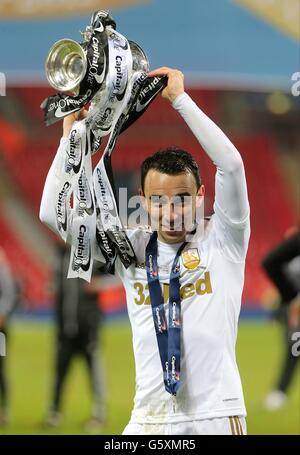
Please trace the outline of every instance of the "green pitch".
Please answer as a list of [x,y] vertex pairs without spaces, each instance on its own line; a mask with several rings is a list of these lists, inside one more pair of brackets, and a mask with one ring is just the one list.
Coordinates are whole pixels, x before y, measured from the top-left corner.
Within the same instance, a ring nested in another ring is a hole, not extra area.
[[[46,415],[50,397],[53,347],[53,328],[51,324],[45,323],[21,322],[17,321],[11,324],[7,358],[10,382],[11,400],[10,423],[5,429],[0,429],[0,434],[86,434],[82,425],[90,414],[91,399],[89,385],[83,361],[76,360],[72,366],[66,383],[63,407],[63,421],[61,426],[54,430],[45,430],[42,425]],[[300,383],[299,366],[289,393],[289,401],[281,411],[267,412],[262,409],[262,399],[272,386],[276,376],[281,355],[281,346],[282,334],[279,326],[271,323],[252,323],[241,322],[237,347],[238,357],[248,412],[248,434],[300,434]],[[102,434],[120,434],[129,419],[134,390],[134,367],[129,326],[123,322],[105,325],[101,334],[101,345],[106,382],[107,422],[102,429]]]

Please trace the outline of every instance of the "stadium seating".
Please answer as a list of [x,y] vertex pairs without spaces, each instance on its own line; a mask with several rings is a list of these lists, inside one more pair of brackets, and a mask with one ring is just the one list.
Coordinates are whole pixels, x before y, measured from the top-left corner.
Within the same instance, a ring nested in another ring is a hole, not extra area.
[[[4,248],[16,280],[19,284],[21,289],[23,302],[27,304],[31,307],[42,305],[49,301],[49,294],[47,284],[49,280],[49,270],[40,262],[37,259],[25,245],[23,239],[18,237],[6,220],[0,217],[0,236],[1,240],[0,245]],[[0,206],[1,213],[2,211]]]

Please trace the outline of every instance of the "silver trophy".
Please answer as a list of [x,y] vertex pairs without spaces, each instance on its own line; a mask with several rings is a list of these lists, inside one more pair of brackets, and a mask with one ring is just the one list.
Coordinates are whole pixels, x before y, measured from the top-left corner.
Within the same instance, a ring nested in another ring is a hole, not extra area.
[[[70,39],[62,39],[56,42],[51,48],[48,54],[45,65],[45,71],[49,84],[56,90],[60,92],[71,92],[75,95],[79,94],[81,81],[83,81],[89,68],[89,63],[87,53],[88,45],[95,29],[97,31],[97,20],[108,16],[107,12],[100,11],[93,14],[90,25],[87,26],[85,32],[82,33],[83,41],[80,43]],[[147,57],[144,52],[138,44],[132,41],[128,40],[132,56],[132,72],[140,71],[149,72],[149,63]],[[107,26],[105,30],[107,34],[114,34],[114,29],[113,24]],[[100,49],[100,53],[103,57],[104,49]]]
[[107,11],[97,11],[92,16],[91,21],[82,34],[83,40],[79,43],[70,39],[63,39],[56,42],[51,48],[48,54],[45,65],[45,73],[50,85],[59,92],[43,101],[41,107],[44,111],[46,125],[50,125],[70,114],[78,111],[91,101],[85,121],[91,131],[94,139],[93,152],[98,148],[102,137],[111,132],[120,117],[119,132],[123,131],[142,115],[166,84],[166,78],[149,78],[147,74],[149,70],[149,63],[146,55],[140,46],[116,31],[116,23]]
[[[68,39],[62,39],[53,45],[47,57],[45,68],[47,78],[51,86],[59,92],[43,101],[41,107],[44,111],[46,125],[50,125],[73,113],[77,112],[90,103],[83,116],[73,123],[66,150],[63,150],[62,165],[56,198],[58,202],[57,217],[58,230],[64,241],[71,232],[72,238],[72,258],[69,269],[70,277],[79,276],[89,280],[92,267],[92,250],[100,262],[97,248],[99,248],[108,270],[112,268],[115,255],[117,253],[126,268],[137,259],[118,215],[118,206],[115,196],[111,158],[119,135],[128,128],[143,114],[166,84],[166,78],[148,77],[149,65],[147,57],[140,46],[116,31],[116,23],[107,11],[98,11],[93,14],[90,24],[82,34],[83,38],[81,43]],[[102,137],[109,135],[104,152],[93,171],[91,158],[100,148]],[[64,199],[67,218],[61,216],[62,195],[67,191],[67,195],[75,194],[75,205],[68,207],[66,195]],[[67,213],[70,207],[71,215]]]
[[77,95],[80,84],[86,74],[87,66],[87,60],[86,53],[81,45],[75,41],[70,39],[61,39],[54,44],[51,48],[48,55],[45,66],[45,71],[49,84],[55,89],[60,92],[72,92]]

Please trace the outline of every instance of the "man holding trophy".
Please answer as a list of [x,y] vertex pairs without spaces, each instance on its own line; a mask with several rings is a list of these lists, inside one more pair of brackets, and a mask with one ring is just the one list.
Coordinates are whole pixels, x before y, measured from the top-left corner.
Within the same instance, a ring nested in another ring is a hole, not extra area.
[[[68,276],[89,279],[93,260],[99,261],[105,270],[118,273],[126,290],[127,306],[132,329],[136,372],[136,392],[131,419],[122,434],[185,435],[208,434],[246,434],[244,398],[235,356],[235,346],[243,285],[245,261],[250,233],[249,208],[244,168],[240,154],[226,136],[201,110],[185,92],[183,73],[166,67],[149,72],[146,58],[140,48],[115,31],[115,23],[107,13],[99,12],[93,15],[83,47],[88,55],[84,79],[76,96],[58,95],[43,103],[47,124],[65,115],[63,137],[46,180],[41,204],[40,219],[72,245]],[[161,150],[145,160],[141,169],[141,201],[150,221],[150,226],[125,229],[119,219],[110,158],[118,135],[134,122],[160,91],[184,119],[206,153],[216,166],[216,191],[213,216],[208,220],[200,219],[198,209],[203,202],[205,188],[201,181],[197,164],[188,152],[175,148]],[[105,133],[110,135],[103,156],[92,172],[90,156],[97,151]],[[85,65],[74,62],[70,65],[74,70]],[[92,99],[89,110],[81,108]],[[63,71],[55,71],[61,80]]]

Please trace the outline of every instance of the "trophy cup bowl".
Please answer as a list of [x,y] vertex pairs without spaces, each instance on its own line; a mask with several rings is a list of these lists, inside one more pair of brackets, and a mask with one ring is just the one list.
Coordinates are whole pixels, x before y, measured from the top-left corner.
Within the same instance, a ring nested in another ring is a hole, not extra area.
[[68,39],[61,39],[52,46],[48,54],[45,65],[45,71],[49,84],[55,89],[60,92],[71,92],[78,95],[79,86],[85,75],[87,70],[87,59],[86,54],[82,46],[74,40]]

